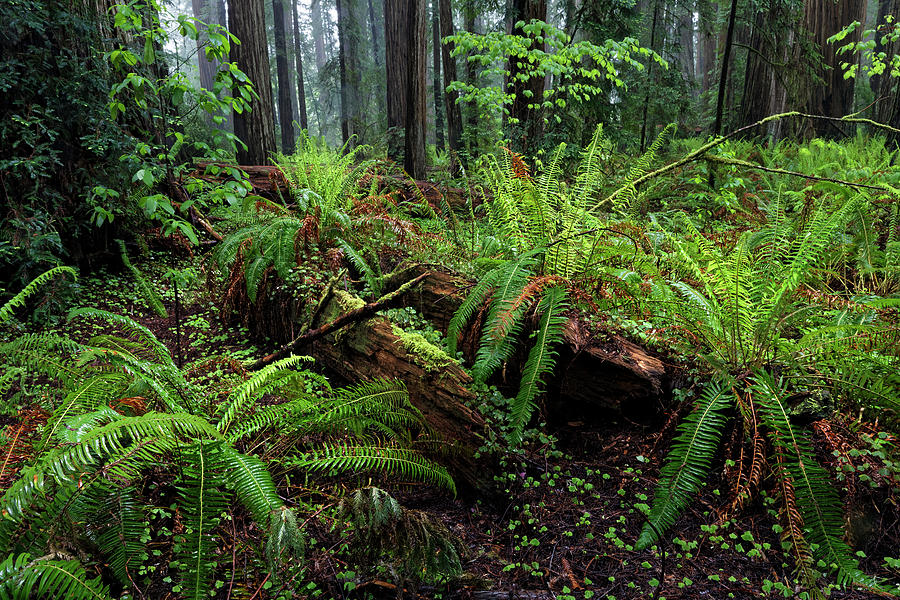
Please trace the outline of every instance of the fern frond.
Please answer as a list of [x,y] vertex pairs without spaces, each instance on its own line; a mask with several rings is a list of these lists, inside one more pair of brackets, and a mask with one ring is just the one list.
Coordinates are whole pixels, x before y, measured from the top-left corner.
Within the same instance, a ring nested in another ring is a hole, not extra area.
[[207,444],[200,442],[185,449],[182,455],[184,459],[183,473],[176,485],[181,499],[180,507],[183,512],[185,529],[178,544],[181,567],[182,587],[185,597],[200,600],[208,597],[209,584],[216,566],[215,541],[212,532],[217,525],[221,514],[228,508],[228,503],[222,491],[224,479],[218,471],[220,467],[216,460],[220,455],[220,448],[212,448],[219,443]]
[[803,520],[805,536],[810,543],[814,556],[824,561],[828,568],[834,569],[839,582],[843,584],[851,582],[874,588],[879,587],[879,581],[861,572],[850,547],[842,540],[840,534],[843,530],[842,505],[827,472],[815,459],[814,451],[807,435],[799,430],[790,422],[790,413],[783,400],[787,395],[771,375],[763,371],[754,373],[752,390],[755,392],[763,421],[770,430],[770,438],[782,464],[785,474],[790,477],[792,486],[796,494],[797,508]]
[[511,442],[517,446],[521,441],[523,431],[536,407],[534,400],[539,392],[539,384],[542,377],[553,369],[555,362],[555,347],[562,341],[564,327],[568,319],[564,316],[566,294],[565,289],[557,286],[546,291],[538,307],[538,311],[541,316],[538,328],[534,336],[535,342],[524,367],[518,394],[510,408]]
[[225,481],[228,487],[232,489],[241,503],[250,511],[255,521],[265,528],[269,527],[271,515],[283,505],[271,476],[263,462],[256,457],[241,453],[229,445],[221,445],[216,448],[218,455],[216,459],[222,467]]
[[491,293],[492,289],[497,283],[505,265],[501,265],[492,269],[483,275],[478,283],[469,293],[466,298],[454,314],[449,322],[446,336],[448,352],[451,356],[455,356],[457,351],[457,345],[464,329],[474,314],[482,305]]
[[665,466],[660,470],[660,478],[648,519],[635,546],[639,550],[649,547],[672,525],[691,500],[691,496],[698,492],[710,468],[712,459],[717,449],[724,429],[726,417],[725,412],[735,399],[729,384],[722,380],[713,380],[706,387],[692,412],[678,427],[679,434],[675,439],[667,457]]
[[289,370],[294,366],[302,362],[313,362],[312,357],[299,355],[292,355],[268,365],[256,372],[248,379],[232,390],[225,402],[221,404],[218,410],[222,415],[217,425],[217,429],[224,434],[236,418],[245,412],[249,403],[256,400],[276,385],[282,385],[296,379],[304,377],[304,372]]
[[435,464],[416,453],[407,449],[389,445],[377,446],[358,446],[347,444],[324,446],[321,450],[308,453],[296,459],[296,465],[318,473],[372,471],[401,476],[409,480],[416,480],[447,488],[455,494],[455,484],[445,468]]
[[10,319],[17,308],[24,306],[27,299],[32,296],[43,286],[58,275],[64,273],[69,275],[75,280],[77,280],[77,273],[73,268],[65,266],[57,266],[46,271],[38,276],[30,282],[19,292],[3,304],[0,308],[0,325]]
[[168,314],[164,306],[163,301],[158,291],[146,277],[142,271],[132,264],[129,258],[124,241],[120,240],[116,240],[120,248],[120,254],[124,265],[132,274],[145,300],[153,311],[159,316],[163,318],[167,318]]
[[90,579],[78,560],[65,560],[33,559],[29,554],[9,555],[0,565],[0,598],[14,600],[28,600],[34,598],[64,598],[68,600],[105,600],[111,598],[108,587],[103,584],[100,578]]
[[514,347],[515,337],[522,327],[522,321],[528,305],[518,300],[537,261],[535,257],[539,250],[533,250],[501,267],[496,283],[496,287],[491,299],[491,305],[485,322],[481,344],[477,350],[475,363],[472,370],[474,380],[483,382],[508,358]]
[[342,249],[344,253],[357,270],[361,273],[370,291],[374,297],[380,297],[383,290],[383,280],[379,263],[376,256],[374,262],[375,268],[371,267],[364,257],[344,240],[338,237],[335,241]]

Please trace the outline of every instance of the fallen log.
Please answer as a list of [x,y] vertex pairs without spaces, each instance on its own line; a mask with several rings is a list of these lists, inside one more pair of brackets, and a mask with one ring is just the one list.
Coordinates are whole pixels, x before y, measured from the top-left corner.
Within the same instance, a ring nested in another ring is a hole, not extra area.
[[[408,390],[411,403],[419,409],[430,426],[442,439],[452,444],[449,454],[440,459],[450,470],[462,491],[473,490],[490,495],[494,485],[491,471],[473,457],[483,442],[484,420],[474,408],[476,397],[469,388],[471,377],[452,359],[418,335],[405,332],[384,317],[376,315],[367,320],[356,322],[343,330],[334,329],[312,342],[311,353],[332,376],[350,382],[380,378],[396,378],[404,382]],[[322,319],[328,323],[365,306],[363,301],[342,290],[335,290],[331,300],[322,311]]]
[[308,344],[336,330],[346,326],[369,318],[377,312],[396,306],[403,295],[428,276],[427,272],[419,275],[376,301],[365,304],[340,316],[320,327],[306,330],[299,336],[272,353],[256,361],[249,366],[247,370],[257,370],[276,360],[282,358]]
[[[554,376],[547,381],[548,417],[555,421],[580,420],[592,421],[612,415],[621,415],[643,423],[659,414],[670,392],[671,382],[666,363],[656,354],[615,333],[593,333],[584,323],[571,318],[564,330],[564,344],[560,347]],[[437,329],[445,333],[451,317],[463,301],[474,282],[450,271],[431,265],[414,265],[391,276],[384,284],[388,289],[405,279],[418,276],[425,271],[429,273],[420,286],[405,297],[404,304],[413,307]],[[510,361],[494,383],[509,386],[504,391],[514,393],[526,356],[525,352],[519,352]],[[464,334],[460,348],[468,361],[473,360],[481,334],[473,324]]]

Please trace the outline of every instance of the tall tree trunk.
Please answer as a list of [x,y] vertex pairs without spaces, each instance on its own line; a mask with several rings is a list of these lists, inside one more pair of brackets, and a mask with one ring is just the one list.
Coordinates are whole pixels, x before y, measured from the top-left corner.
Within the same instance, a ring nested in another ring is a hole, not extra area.
[[716,136],[721,133],[722,120],[729,69],[734,32],[736,13],[738,0],[732,0],[729,16],[728,26],[725,40],[717,98],[715,117],[712,133]]
[[[458,101],[458,93],[445,90],[451,83],[457,79],[457,71],[456,58],[452,56],[453,44],[448,42],[441,50],[443,69],[444,93],[448,130],[448,143],[451,154],[451,171],[454,176],[458,173],[459,150],[461,149],[462,127],[461,109]],[[441,39],[454,35],[452,13],[451,0],[439,0]]]
[[387,156],[401,165],[404,160],[404,132],[407,110],[407,85],[408,71],[406,63],[408,53],[408,13],[412,0],[384,0],[385,48],[387,127]]
[[270,154],[276,150],[275,134],[272,117],[274,111],[270,75],[270,67],[266,34],[264,9],[262,0],[232,0],[228,3],[230,32],[242,42],[231,46],[230,60],[238,65],[255,85],[258,96],[250,102],[250,110],[234,116],[235,134],[247,147],[238,149],[237,158],[239,164],[268,164]]
[[326,65],[327,61],[323,28],[323,16],[320,3],[324,0],[312,0],[311,5],[311,12],[312,32],[314,44],[316,68],[317,73],[321,74]]
[[408,12],[407,29],[408,34],[407,79],[407,93],[404,152],[404,168],[413,179],[424,179],[426,175],[425,148],[426,140],[427,99],[426,80],[426,0],[407,0],[410,5]]
[[688,84],[688,88],[692,93],[696,88],[695,59],[695,46],[694,41],[695,33],[692,9],[688,7],[683,9],[686,13],[679,19],[678,23],[679,45],[679,54],[683,75]]
[[[646,148],[646,137],[648,121],[649,105],[653,81],[652,80],[654,60],[648,60],[647,81],[647,89],[644,100],[642,111],[642,120],[640,140],[640,152],[643,153]],[[650,49],[654,50],[656,46],[657,23],[659,18],[660,4],[660,0],[655,0],[653,8],[653,13],[651,25]]]
[[[700,82],[700,91],[702,96],[708,93],[712,88],[713,82],[715,79],[716,59],[717,55],[716,46],[716,37],[714,29],[715,15],[707,16],[701,12],[700,43],[700,69],[701,73]],[[710,12],[715,8],[709,8]]]
[[441,150],[445,150],[444,134],[443,103],[441,89],[441,51],[440,20],[438,0],[432,0],[432,53],[433,75],[433,88],[435,119],[435,131],[436,147]]
[[359,57],[359,41],[361,37],[361,31],[359,15],[359,0],[336,0],[338,20],[341,111],[341,127],[343,143],[354,145],[359,142],[363,131],[361,113],[361,69]]
[[272,0],[274,23],[276,62],[278,89],[278,111],[281,134],[281,144],[282,152],[289,154],[293,153],[295,145],[293,124],[292,87],[289,74],[287,44],[286,40],[284,7],[283,0]]
[[[469,133],[467,135],[467,142],[469,145],[469,155],[475,155],[475,147],[479,146],[478,135],[478,112],[477,107],[474,102],[470,102],[467,106],[467,128]],[[469,33],[477,34],[475,10],[473,4],[473,0],[469,0],[464,3],[464,30]],[[465,68],[465,80],[468,85],[472,86],[476,86],[478,81],[478,73],[475,63],[468,60],[472,53],[467,51],[464,62]]]
[[372,38],[372,45],[373,59],[376,70],[380,68],[381,64],[380,54],[381,52],[378,37],[378,28],[372,0],[367,0],[369,24]]
[[[838,45],[828,43],[826,39],[854,20],[865,21],[866,0],[845,0],[837,3],[832,0],[807,0],[805,4],[805,25],[810,34],[813,46],[820,52],[822,60],[821,69],[818,74],[822,81],[813,85],[810,90],[809,99],[804,111],[831,117],[839,117],[852,113],[855,82],[855,78],[844,78],[844,72],[840,65],[842,62],[855,60],[856,54],[837,56]],[[819,120],[811,125],[817,135],[832,137],[839,136],[849,133],[849,129],[840,129],[832,122]],[[844,43],[859,42],[859,28],[844,41]]]
[[[519,80],[520,76],[528,67],[515,57],[510,57],[507,68],[509,73],[506,84],[507,92],[513,95],[514,100],[509,110],[508,123],[514,127],[510,134],[518,134],[518,139],[513,139],[513,144],[520,152],[528,153],[534,148],[542,128],[540,109],[534,107],[542,103],[544,88],[544,78],[534,77],[524,82]],[[546,21],[547,11],[547,0],[511,0],[508,18],[512,26],[511,32],[515,35],[524,35],[523,31],[515,25],[520,21],[527,23],[534,19]]]
[[[205,52],[205,48],[208,43],[208,38],[201,28],[197,41],[197,56],[199,71],[200,84],[203,89],[208,90],[212,90],[214,84],[215,74],[218,69],[218,60],[212,61],[207,59]],[[204,23],[214,23],[210,12],[209,0],[192,0],[192,6],[194,17]]]
[[302,130],[308,130],[308,122],[305,87],[303,76],[302,51],[300,41],[300,35],[298,14],[297,7],[297,0],[290,0],[292,7],[293,39],[294,39],[293,47],[295,60],[295,68],[297,80],[298,112],[298,122]]
[[342,144],[348,145],[351,140],[350,116],[351,112],[349,96],[347,66],[347,34],[346,30],[347,24],[346,9],[345,4],[347,0],[335,0],[338,26],[339,48],[340,106],[340,119]]

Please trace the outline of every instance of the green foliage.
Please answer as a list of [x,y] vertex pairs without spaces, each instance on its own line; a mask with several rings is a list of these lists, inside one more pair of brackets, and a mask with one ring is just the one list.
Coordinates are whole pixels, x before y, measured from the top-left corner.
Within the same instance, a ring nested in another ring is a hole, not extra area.
[[[322,438],[321,448],[282,457],[281,462],[312,471],[379,471],[432,482],[454,489],[447,471],[407,448],[410,430],[421,428],[421,416],[410,405],[404,387],[396,382],[376,382],[336,391],[323,398],[306,390],[308,381],[328,384],[317,374],[291,368],[311,359],[293,356],[269,366],[234,385],[214,415],[207,415],[200,390],[176,367],[168,350],[146,328],[126,317],[93,309],[78,309],[71,318],[100,318],[123,330],[126,336],[99,334],[85,344],[63,343],[51,335],[34,336],[2,345],[0,351],[20,367],[56,378],[62,396],[48,422],[36,458],[0,498],[0,544],[10,555],[4,565],[14,581],[45,590],[59,589],[101,598],[106,589],[89,580],[77,561],[58,564],[44,559],[28,561],[24,553],[45,552],[60,540],[109,566],[112,577],[127,589],[139,584],[138,569],[149,559],[146,544],[151,526],[147,512],[146,475],[150,470],[174,478],[171,488],[164,485],[161,494],[178,509],[185,527],[173,539],[180,579],[173,591],[189,598],[207,598],[218,561],[218,525],[234,502],[243,507],[267,535],[266,554],[273,571],[288,556],[304,551],[303,536],[292,509],[282,501],[265,459],[240,450],[267,431]],[[328,436],[349,434],[361,444],[329,441]],[[285,401],[260,408],[261,398],[276,395]]]
[[302,215],[315,215],[320,229],[324,233],[349,227],[349,215],[361,178],[374,161],[359,160],[370,148],[364,145],[357,145],[351,148],[347,145],[337,150],[331,149],[324,140],[311,137],[305,132],[301,132],[296,153],[289,156],[278,154],[273,161],[280,168],[291,188],[292,197]]
[[352,527],[357,536],[357,547],[367,562],[386,561],[405,578],[417,583],[421,581],[434,582],[461,574],[462,570],[461,560],[462,546],[444,526],[428,517],[422,512],[405,509],[388,493],[376,487],[357,489],[340,503],[339,513]]
[[32,598],[64,598],[74,600],[104,600],[111,597],[108,586],[104,585],[99,577],[91,579],[77,560],[59,560],[46,557],[33,558],[28,552],[16,555],[12,554],[0,564],[0,597],[11,600],[26,600]]
[[[665,61],[652,50],[640,46],[636,39],[626,37],[620,41],[608,40],[599,45],[584,40],[573,42],[565,32],[546,22],[533,20],[529,23],[520,22],[515,26],[522,31],[522,35],[499,32],[491,32],[481,35],[463,31],[443,40],[454,44],[453,56],[467,55],[469,61],[479,64],[487,75],[496,75],[502,79],[509,76],[508,59],[517,61],[521,69],[518,78],[523,83],[536,78],[542,79],[552,74],[557,81],[553,88],[545,90],[542,98],[527,98],[529,109],[565,108],[567,101],[587,102],[601,94],[603,84],[624,87],[619,71],[624,64],[639,71],[645,67],[635,57],[648,57],[665,67]],[[454,81],[448,88],[448,92],[460,92],[462,101],[476,103],[482,114],[489,115],[499,111],[509,116],[509,108],[516,99],[512,92],[499,86],[478,86],[470,82]]]
[[159,292],[146,277],[141,270],[132,264],[128,256],[125,244],[122,240],[117,240],[120,248],[120,254],[124,265],[132,274],[144,298],[153,311],[159,316],[166,319],[168,315]]
[[77,279],[77,274],[75,270],[69,267],[63,266],[59,266],[46,271],[34,279],[24,288],[3,304],[0,308],[0,325],[12,318],[15,310],[24,306],[28,298],[36,294],[38,290],[58,275],[64,273],[70,275],[73,279]]
[[[780,196],[769,206],[767,227],[744,234],[727,254],[713,245],[684,218],[684,235],[669,235],[672,265],[688,280],[654,288],[664,314],[692,336],[694,346],[715,374],[689,416],[679,427],[679,433],[667,457],[650,514],[636,547],[646,548],[671,526],[703,484],[731,414],[740,415],[749,443],[753,444],[751,471],[759,473],[766,460],[780,483],[783,516],[788,524],[784,536],[800,571],[811,572],[814,559],[835,572],[839,582],[876,587],[878,582],[862,573],[842,537],[842,506],[825,469],[818,463],[807,433],[792,419],[787,380],[795,392],[825,385],[838,389],[850,381],[855,388],[882,370],[888,345],[874,345],[864,358],[853,350],[853,340],[862,340],[879,329],[874,320],[839,317],[843,322],[837,325],[812,318],[813,311],[797,297],[800,286],[812,280],[813,270],[839,238],[866,198],[861,193],[842,200],[820,203],[804,220],[787,218]],[[900,389],[895,378],[881,388],[880,402],[897,405]],[[734,503],[740,505],[760,479],[752,477],[738,482]],[[763,457],[767,444],[772,450]]]

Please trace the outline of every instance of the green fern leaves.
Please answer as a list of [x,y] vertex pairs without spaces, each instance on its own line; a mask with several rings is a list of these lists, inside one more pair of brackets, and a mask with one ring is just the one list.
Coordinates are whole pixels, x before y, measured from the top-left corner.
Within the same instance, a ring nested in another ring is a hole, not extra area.
[[635,546],[639,550],[648,547],[657,540],[662,533],[672,525],[698,491],[709,471],[712,460],[717,450],[727,418],[726,412],[734,398],[729,385],[723,381],[716,381],[707,385],[694,410],[678,427],[679,434],[674,441],[661,473],[650,515]]
[[555,364],[555,347],[562,342],[564,327],[568,319],[564,314],[566,293],[564,288],[556,286],[546,291],[537,309],[540,319],[538,327],[534,334],[534,344],[525,363],[518,393],[510,409],[511,441],[515,446],[521,442],[522,434],[530,418],[536,407],[535,400],[540,390],[541,378],[552,370]]

